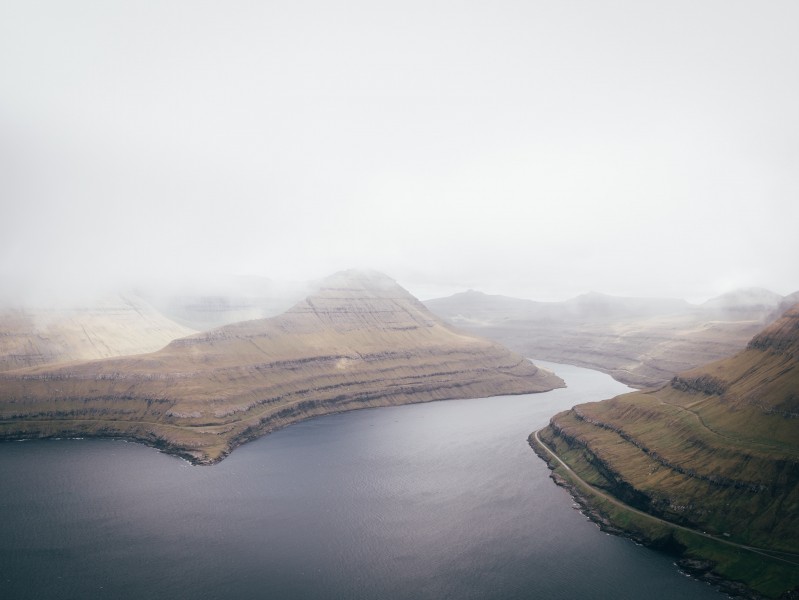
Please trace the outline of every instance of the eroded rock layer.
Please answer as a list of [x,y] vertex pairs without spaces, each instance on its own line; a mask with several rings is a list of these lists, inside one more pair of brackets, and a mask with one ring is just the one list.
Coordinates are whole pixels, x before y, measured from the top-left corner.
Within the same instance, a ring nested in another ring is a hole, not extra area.
[[498,344],[457,331],[433,316],[421,303],[386,276],[373,273],[347,272],[328,278],[321,290],[278,317],[235,324],[174,341],[156,353],[53,368],[30,369],[3,375],[0,384],[0,433],[6,437],[73,435],[126,435],[182,454],[197,462],[212,462],[226,455],[234,446],[270,430],[310,416],[365,407],[446,399],[540,392],[564,385],[560,379]]
[[626,502],[659,517],[744,544],[799,554],[799,427],[799,304],[755,337],[743,351],[730,358],[682,374],[655,391],[629,393],[606,401],[581,405],[554,417],[540,437],[563,457],[580,475]]

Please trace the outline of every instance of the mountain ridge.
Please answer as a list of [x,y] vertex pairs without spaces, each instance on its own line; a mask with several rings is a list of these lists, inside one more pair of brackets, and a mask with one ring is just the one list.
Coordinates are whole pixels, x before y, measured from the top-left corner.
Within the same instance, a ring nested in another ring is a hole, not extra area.
[[308,417],[357,408],[445,399],[542,392],[564,385],[560,379],[494,342],[477,338],[446,325],[392,279],[375,273],[341,272],[326,280],[318,291],[279,316],[229,325],[178,339],[155,353],[61,366],[33,368],[0,375],[0,436],[7,438],[50,436],[70,434],[130,437],[178,453],[197,463],[215,462],[228,454],[235,446],[271,430]]

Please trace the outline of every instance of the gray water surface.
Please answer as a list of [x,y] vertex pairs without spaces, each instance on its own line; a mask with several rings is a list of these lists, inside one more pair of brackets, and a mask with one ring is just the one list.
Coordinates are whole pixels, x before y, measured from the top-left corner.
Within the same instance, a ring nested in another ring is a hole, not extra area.
[[575,509],[567,493],[553,484],[546,466],[528,447],[527,434],[547,423],[550,416],[577,403],[611,397],[628,389],[604,374],[565,365],[550,365],[570,387],[543,394],[442,402],[356,411],[302,422],[241,447],[219,465],[200,468],[138,444],[107,440],[55,440],[0,443],[0,597],[27,599],[101,598],[128,599],[178,598],[502,599],[718,599],[725,595],[678,572],[670,557],[603,533]]

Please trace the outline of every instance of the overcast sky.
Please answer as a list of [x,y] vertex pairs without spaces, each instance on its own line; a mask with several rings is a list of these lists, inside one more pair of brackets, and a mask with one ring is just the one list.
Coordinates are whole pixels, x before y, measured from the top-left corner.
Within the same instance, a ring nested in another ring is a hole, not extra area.
[[536,299],[562,299],[591,290],[621,295],[705,298],[738,286],[764,286],[784,295],[799,288],[799,1],[508,1],[474,2],[210,1],[4,0],[0,6],[0,276],[2,289],[50,294],[80,286],[122,285],[150,275],[166,279],[201,277],[208,273],[238,273],[301,281],[355,266],[383,270],[422,298],[469,288]]

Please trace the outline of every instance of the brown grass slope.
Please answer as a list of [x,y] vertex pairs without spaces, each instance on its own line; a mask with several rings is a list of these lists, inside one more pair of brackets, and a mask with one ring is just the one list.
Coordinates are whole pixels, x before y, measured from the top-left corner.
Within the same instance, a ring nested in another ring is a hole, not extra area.
[[654,391],[629,393],[606,401],[579,405],[555,416],[540,436],[565,459],[582,477],[624,501],[651,514],[743,544],[795,553],[799,564],[799,303],[750,341],[745,350],[732,357],[676,376],[670,383]]
[[273,429],[310,416],[365,407],[445,399],[539,392],[564,385],[560,379],[497,344],[456,331],[433,316],[412,296],[390,279],[375,273],[344,272],[328,279],[321,290],[278,317],[232,325],[178,340],[152,354],[92,362],[54,369],[40,368],[0,375],[0,435],[9,438],[64,435],[128,436],[181,454],[196,462],[212,462],[225,456],[236,445]]
[[141,298],[129,295],[121,295],[74,307],[62,307],[14,309],[8,308],[0,309],[0,371],[76,361],[80,361],[151,352],[162,348],[174,339],[190,335],[196,331],[170,320]]

